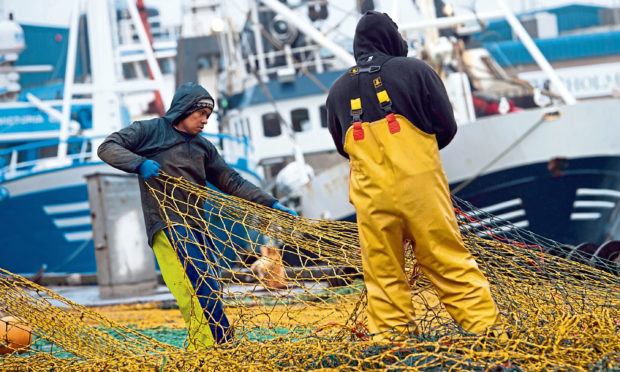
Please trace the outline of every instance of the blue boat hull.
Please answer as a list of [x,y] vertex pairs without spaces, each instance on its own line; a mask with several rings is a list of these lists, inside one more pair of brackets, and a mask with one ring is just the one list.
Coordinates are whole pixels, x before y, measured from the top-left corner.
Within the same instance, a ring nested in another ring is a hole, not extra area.
[[90,212],[89,208],[63,212],[57,212],[46,207],[73,205],[77,203],[88,203],[88,197],[86,184],[53,189],[8,198],[0,202],[0,206],[3,211],[12,211],[2,213],[2,232],[0,236],[0,244],[4,252],[0,267],[15,273],[30,273],[37,272],[43,265],[47,265],[48,271],[54,272],[81,273],[96,273],[95,255],[92,240],[92,228],[90,221],[84,225],[64,226],[58,221],[81,218],[85,216],[90,217]]
[[[538,234],[562,243],[576,245],[585,242],[600,244],[607,240],[619,238],[612,228],[618,224],[617,210],[620,200],[620,157],[593,157],[566,160],[555,174],[548,169],[548,162],[521,166],[485,175],[477,179],[456,195],[480,208],[499,205],[501,209],[496,209],[491,212],[497,215],[506,214],[515,216],[508,220]],[[516,201],[503,208],[500,206],[508,201]],[[450,186],[456,187],[458,182]]]

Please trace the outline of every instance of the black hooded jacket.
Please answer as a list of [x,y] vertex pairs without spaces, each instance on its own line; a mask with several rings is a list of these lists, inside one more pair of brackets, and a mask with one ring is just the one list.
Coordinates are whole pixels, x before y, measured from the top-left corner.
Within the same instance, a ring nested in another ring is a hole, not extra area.
[[[194,83],[186,83],[176,90],[170,108],[163,117],[144,121],[137,121],[119,131],[108,136],[98,149],[98,156],[111,166],[130,173],[138,173],[142,205],[149,242],[152,247],[152,239],[155,233],[166,226],[159,213],[159,206],[157,200],[151,196],[138,168],[145,160],[150,159],[158,162],[165,173],[175,177],[181,176],[189,181],[202,185],[207,181],[226,193],[269,207],[277,200],[243,178],[224,161],[213,144],[200,135],[188,138],[174,128],[171,124],[195,103],[204,98],[210,97],[209,93],[201,86]],[[193,196],[180,192],[173,197],[182,202],[187,201],[186,210],[180,211],[190,217],[184,219],[180,216],[168,215],[174,222],[196,223],[191,219],[202,219],[199,209],[190,207],[195,201],[189,199]],[[163,186],[157,179],[147,181],[150,185],[163,192]],[[183,208],[184,203],[179,203],[179,208]]]
[[[360,20],[356,28],[354,40],[354,54],[358,67],[365,67],[382,64],[379,74],[392,103],[393,113],[402,115],[424,132],[435,135],[440,149],[446,146],[453,139],[457,129],[451,104],[442,81],[432,68],[422,61],[414,58],[407,58],[407,45],[398,32],[398,27],[387,14],[369,10]],[[326,104],[329,129],[339,153],[348,158],[343,148],[346,131],[352,124],[350,101],[352,97],[351,92],[358,92],[356,96],[361,98],[363,112],[361,118],[363,122],[372,122],[383,118],[386,114],[380,107],[370,74],[366,73],[359,73],[359,89],[355,79],[346,71],[331,87]]]

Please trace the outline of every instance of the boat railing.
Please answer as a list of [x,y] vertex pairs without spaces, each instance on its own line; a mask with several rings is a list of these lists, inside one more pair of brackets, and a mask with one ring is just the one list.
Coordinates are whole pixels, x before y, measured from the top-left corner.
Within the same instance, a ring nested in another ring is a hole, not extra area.
[[[6,181],[25,176],[54,169],[65,168],[100,161],[96,154],[96,147],[106,136],[102,135],[89,137],[72,137],[67,140],[67,153],[62,156],[58,156],[57,149],[60,141],[56,139],[38,141],[7,148],[0,149],[0,182]],[[253,172],[257,166],[251,159],[252,145],[247,137],[237,137],[225,134],[203,133],[216,147],[226,162],[236,168]]]
[[0,149],[0,181],[4,181],[52,168],[57,168],[70,166],[79,163],[87,162],[91,158],[92,154],[89,143],[92,138],[80,137],[72,137],[67,140],[68,152],[65,157],[59,157],[56,150],[59,144],[59,139],[37,141],[8,148]]
[[[289,63],[298,67],[309,68],[316,68],[319,70],[323,70],[323,63],[327,61],[320,56],[321,46],[313,44],[298,47],[292,48],[283,48],[279,50],[273,50],[257,54],[251,54],[247,56],[247,66],[253,66],[257,65],[259,59],[263,59],[266,61],[273,61],[279,58],[285,58],[286,61],[290,59]],[[277,65],[264,68],[264,73],[269,74],[275,73],[280,69],[287,66],[286,62],[284,65]],[[293,60],[293,55],[306,54],[307,53],[313,56],[313,58],[307,58],[300,61]]]

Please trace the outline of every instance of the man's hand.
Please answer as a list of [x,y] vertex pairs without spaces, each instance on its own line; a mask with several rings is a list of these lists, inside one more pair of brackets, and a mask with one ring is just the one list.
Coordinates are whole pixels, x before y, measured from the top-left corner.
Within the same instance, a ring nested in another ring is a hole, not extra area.
[[275,201],[271,207],[272,208],[288,213],[296,217],[299,215],[296,212],[289,208],[283,205],[278,201]]
[[138,170],[142,177],[146,180],[150,179],[151,177],[158,176],[159,174],[159,170],[161,166],[158,162],[151,160],[146,160],[139,166]]

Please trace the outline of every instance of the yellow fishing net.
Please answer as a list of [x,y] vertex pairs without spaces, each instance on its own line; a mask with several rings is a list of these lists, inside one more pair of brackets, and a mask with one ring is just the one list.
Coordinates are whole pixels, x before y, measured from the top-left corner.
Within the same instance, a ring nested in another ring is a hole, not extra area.
[[[223,302],[234,338],[228,343],[196,351],[187,351],[187,331],[176,322],[163,321],[154,327],[151,322],[125,321],[119,316],[104,317],[95,309],[85,308],[23,278],[0,269],[0,312],[19,319],[17,326],[31,331],[33,339],[29,347],[12,346],[18,351],[0,355],[0,370],[231,370],[308,370],[317,369],[533,371],[538,370],[578,370],[611,371],[620,369],[620,284],[618,264],[575,253],[570,261],[547,253],[559,247],[557,243],[504,223],[464,202],[455,200],[455,208],[464,240],[491,284],[492,292],[502,314],[503,326],[494,332],[482,335],[469,334],[453,322],[438,300],[436,292],[418,268],[410,244],[404,244],[407,251],[407,271],[420,334],[395,342],[374,343],[370,340],[365,324],[365,297],[356,224],[345,222],[299,218],[172,177],[162,176],[157,179],[165,184],[164,192],[150,190],[160,203],[162,216],[180,215],[187,218],[186,227],[207,233],[216,249],[201,246],[212,253],[209,260],[198,265],[188,258],[184,265],[193,265],[204,280],[217,280],[220,285],[217,295]],[[166,319],[155,313],[159,308],[147,308],[153,318]],[[170,196],[187,195],[183,201]],[[181,213],[191,210],[201,213]]]

